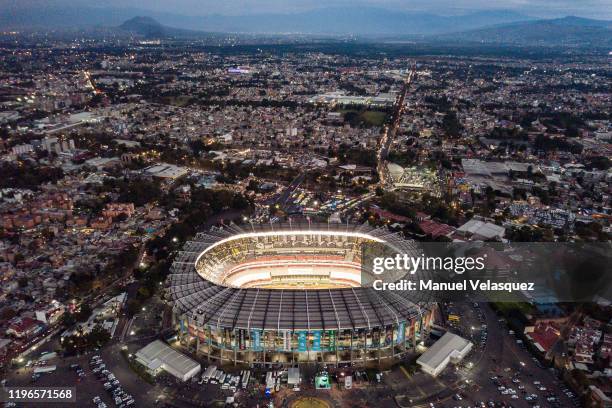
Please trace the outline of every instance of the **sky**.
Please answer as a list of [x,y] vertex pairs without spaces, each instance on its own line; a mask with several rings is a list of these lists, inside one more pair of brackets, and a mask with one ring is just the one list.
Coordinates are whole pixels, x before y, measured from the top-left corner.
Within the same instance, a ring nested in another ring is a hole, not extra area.
[[514,10],[534,17],[551,18],[573,15],[584,17],[612,20],[612,0],[0,0],[0,9],[5,5],[18,8],[35,6],[42,3],[48,6],[54,3],[65,5],[81,4],[86,6],[132,8],[186,15],[208,15],[212,14],[235,15],[247,15],[263,13],[291,13],[327,7],[354,7],[361,5],[408,11],[417,11],[445,15],[462,14],[474,11],[487,10]]

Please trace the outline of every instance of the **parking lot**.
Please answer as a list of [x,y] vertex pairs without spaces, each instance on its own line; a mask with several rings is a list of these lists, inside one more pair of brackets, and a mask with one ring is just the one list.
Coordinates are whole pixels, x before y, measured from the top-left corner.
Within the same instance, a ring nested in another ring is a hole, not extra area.
[[[333,381],[330,391],[315,390],[310,382],[307,367],[303,367],[304,381],[297,392],[284,384],[274,397],[281,403],[285,399],[310,394],[323,396],[341,405],[370,406],[375,403],[377,407],[396,406],[395,396],[402,406],[447,407],[571,407],[580,405],[576,397],[569,392],[550,369],[543,368],[509,330],[490,307],[485,304],[459,303],[452,306],[454,313],[461,315],[461,321],[451,326],[450,330],[471,340],[475,345],[473,350],[463,362],[456,366],[450,365],[436,379],[418,370],[406,370],[407,364],[414,364],[413,359],[386,371],[379,382],[375,378],[355,377],[352,390],[344,389],[340,381]],[[112,342],[101,350],[81,356],[66,358],[57,357],[48,363],[56,366],[55,371],[41,374],[33,383],[32,376],[34,367],[20,368],[9,375],[8,385],[76,387],[77,405],[100,408],[169,406],[182,407],[222,405],[228,396],[236,396],[236,401],[245,407],[262,406],[270,399],[265,395],[265,371],[253,369],[253,378],[246,389],[238,388],[236,392],[220,384],[202,383],[199,378],[184,383],[167,374],[160,374],[152,384],[142,378],[130,367],[126,356],[144,346],[148,340],[135,339],[127,343]],[[239,367],[223,367],[224,372],[235,374],[241,372]],[[200,358],[203,370],[212,363]],[[66,404],[44,404],[50,407],[60,407]],[[35,404],[19,404],[26,408]]]
[[552,370],[546,368],[530,354],[523,344],[487,304],[459,303],[451,306],[453,313],[461,316],[460,322],[452,325],[449,330],[471,340],[475,345],[473,350],[463,362],[456,366],[450,365],[436,379],[418,371],[407,378],[408,390],[404,402],[417,401],[411,406],[458,407],[565,407],[581,406],[578,398],[569,392]]

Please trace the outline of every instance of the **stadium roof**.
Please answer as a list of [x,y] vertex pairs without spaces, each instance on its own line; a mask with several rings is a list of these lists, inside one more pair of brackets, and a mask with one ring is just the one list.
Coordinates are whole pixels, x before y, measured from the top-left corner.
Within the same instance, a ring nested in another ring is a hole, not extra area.
[[342,234],[371,237],[373,241],[385,242],[403,252],[416,251],[415,244],[385,229],[371,227],[366,225],[326,224],[299,225],[293,224],[253,225],[244,229],[233,224],[223,229],[215,229],[198,235],[195,240],[187,243],[172,267],[173,272],[170,278],[170,291],[176,312],[199,326],[207,325],[220,328],[278,330],[321,330],[366,329],[394,325],[411,319],[420,314],[422,308],[404,292],[382,291],[362,287],[352,288],[302,290],[292,289],[239,288],[222,286],[203,278],[196,270],[195,263],[202,253],[218,242],[231,240],[231,236],[249,232],[258,233],[275,231],[285,233],[294,230],[301,234],[308,230],[314,237],[320,232],[336,231],[341,239]]

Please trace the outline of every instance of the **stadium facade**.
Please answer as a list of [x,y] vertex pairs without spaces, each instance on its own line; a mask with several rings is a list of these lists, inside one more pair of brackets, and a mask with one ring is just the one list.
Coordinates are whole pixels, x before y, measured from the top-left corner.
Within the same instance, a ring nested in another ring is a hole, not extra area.
[[359,363],[398,357],[415,347],[433,322],[434,305],[415,302],[401,292],[379,291],[361,285],[361,250],[364,243],[375,242],[390,246],[397,251],[416,254],[417,245],[384,228],[373,228],[367,225],[286,223],[239,226],[234,225],[198,234],[194,240],[186,243],[173,265],[169,281],[169,290],[180,338],[200,353],[211,359],[241,363],[292,364],[297,362],[318,361],[332,364]]

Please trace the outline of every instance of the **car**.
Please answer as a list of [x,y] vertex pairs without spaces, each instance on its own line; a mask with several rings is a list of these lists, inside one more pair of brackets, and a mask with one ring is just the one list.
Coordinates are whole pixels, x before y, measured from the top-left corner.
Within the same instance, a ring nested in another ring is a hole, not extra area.
[[98,396],[97,396],[93,398],[93,403],[95,404],[99,404],[97,403],[101,402],[101,398]]
[[119,381],[115,379],[116,380],[114,380],[110,383],[114,386],[118,386],[120,383]]

